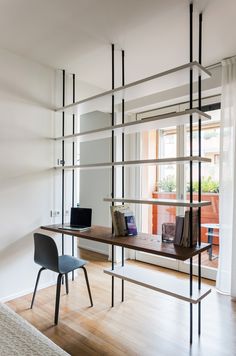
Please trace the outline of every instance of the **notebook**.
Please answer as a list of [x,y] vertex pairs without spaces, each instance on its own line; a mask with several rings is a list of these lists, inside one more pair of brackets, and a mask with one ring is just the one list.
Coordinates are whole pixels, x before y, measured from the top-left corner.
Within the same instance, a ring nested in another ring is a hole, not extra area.
[[64,226],[59,228],[65,230],[72,230],[85,231],[89,230],[91,226],[92,216],[92,209],[90,208],[84,208],[76,207],[72,207],[71,210],[70,220],[70,224],[62,225]]

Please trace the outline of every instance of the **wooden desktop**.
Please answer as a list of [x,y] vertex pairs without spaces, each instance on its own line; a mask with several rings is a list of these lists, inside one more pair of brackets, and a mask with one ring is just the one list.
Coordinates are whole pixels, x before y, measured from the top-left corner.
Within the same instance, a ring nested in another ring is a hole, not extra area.
[[179,260],[184,261],[204,251],[208,250],[211,246],[210,244],[202,243],[201,242],[201,246],[198,246],[190,248],[185,248],[177,246],[171,243],[159,242],[158,235],[152,235],[144,233],[140,233],[136,236],[131,236],[119,237],[112,235],[112,229],[108,227],[93,225],[89,230],[81,232],[81,231],[70,229],[72,230],[67,229],[63,230],[63,225],[59,224],[54,224],[56,225],[41,226],[41,229],[58,233],[66,235],[78,237],[102,243],[106,243],[111,245],[118,246],[131,249],[162,256],[172,258]]

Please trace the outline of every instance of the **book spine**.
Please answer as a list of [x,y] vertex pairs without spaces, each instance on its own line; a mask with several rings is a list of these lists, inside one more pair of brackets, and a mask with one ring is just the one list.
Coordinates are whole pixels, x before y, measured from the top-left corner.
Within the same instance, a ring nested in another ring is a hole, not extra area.
[[175,237],[173,243],[178,246],[180,246],[182,242],[183,232],[184,221],[184,217],[182,216],[176,216],[176,224]]
[[189,224],[190,212],[189,210],[185,212],[184,222],[183,235],[181,246],[186,247],[188,247],[189,233]]
[[117,213],[116,211],[112,211],[112,219],[115,235],[118,236],[119,234],[119,233],[117,221],[117,216],[116,212]]

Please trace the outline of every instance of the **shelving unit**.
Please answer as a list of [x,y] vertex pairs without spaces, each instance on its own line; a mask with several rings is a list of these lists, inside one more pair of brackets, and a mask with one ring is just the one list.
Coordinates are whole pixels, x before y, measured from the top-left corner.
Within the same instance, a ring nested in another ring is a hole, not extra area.
[[184,279],[177,278],[172,276],[169,276],[165,273],[150,271],[135,266],[135,267],[127,265],[128,266],[119,266],[114,268],[114,270],[110,269],[107,269],[103,272],[109,275],[153,290],[176,298],[190,303],[197,304],[208,295],[211,291],[211,289],[204,287],[199,290],[197,281],[193,283],[193,291],[191,296],[189,293],[189,288]]
[[154,205],[177,206],[175,207],[186,207],[197,208],[211,205],[211,201],[202,201],[200,202],[196,201],[192,201],[177,199],[156,199],[152,198],[146,199],[142,199],[122,198],[104,198],[104,201],[108,202],[121,203],[145,204]]
[[192,70],[193,82],[197,82],[200,75],[204,79],[211,77],[211,73],[196,61],[192,61],[185,64],[159,73],[113,89],[71,104],[55,109],[56,112],[63,112],[67,114],[75,114],[81,115],[90,112],[94,110],[98,110],[110,112],[111,108],[111,98],[114,97],[114,104],[118,103],[118,108],[122,111],[122,99],[129,101],[146,96],[175,87],[179,87],[179,83],[184,84],[189,84],[189,71]]
[[[106,129],[113,129],[113,133],[122,133],[139,132],[143,130],[148,130],[166,127],[182,125],[189,123],[190,141],[190,156],[188,161],[190,169],[190,197],[189,201],[185,200],[171,199],[144,199],[131,198],[125,197],[123,193],[121,197],[114,197],[113,192],[111,197],[104,198],[104,201],[109,202],[113,205],[116,203],[125,203],[144,204],[172,206],[189,208],[190,212],[190,247],[193,247],[193,237],[192,216],[194,208],[198,209],[199,217],[198,225],[199,231],[198,245],[200,249],[198,253],[198,280],[196,285],[193,280],[193,261],[191,255],[185,257],[190,260],[189,286],[180,282],[176,283],[172,281],[162,280],[158,278],[153,274],[143,272],[142,270],[136,271],[129,266],[124,266],[124,253],[122,250],[122,264],[119,268],[114,266],[114,251],[112,248],[112,268],[103,272],[112,276],[112,307],[114,304],[114,277],[118,278],[122,280],[122,302],[124,299],[124,280],[131,282],[186,301],[190,303],[190,343],[192,343],[193,337],[193,304],[198,304],[198,333],[201,334],[201,300],[209,294],[210,290],[204,290],[201,285],[201,229],[201,208],[210,205],[211,202],[201,200],[201,165],[203,161],[201,155],[201,125],[202,119],[209,119],[201,112],[201,83],[203,74],[208,74],[201,65],[202,49],[202,13],[199,17],[199,65],[195,63],[197,69],[202,69],[197,73],[198,87],[198,110],[193,109],[193,83],[195,79],[193,64],[193,5],[191,2],[190,7],[190,64],[153,76],[150,80],[156,80],[170,74],[179,73],[180,68],[189,70],[189,109],[184,112],[165,115],[161,117],[148,119],[143,123],[128,123]],[[197,119],[198,125],[198,175],[199,181],[198,198],[197,202],[193,200],[193,126]],[[129,95],[131,91],[132,86],[124,86],[123,89],[118,87],[117,91],[113,90],[105,95],[112,94],[113,101],[112,114],[114,117],[114,95],[121,94],[122,104],[122,115],[124,118],[125,105],[124,103],[125,99],[132,100]],[[122,157],[123,168],[125,167],[124,150],[122,146]],[[82,103],[77,103],[77,110],[83,110]],[[141,82],[136,85],[148,84],[148,78]],[[78,135],[80,137],[91,134],[86,132]],[[122,186],[124,183],[124,176],[122,176]],[[176,158],[175,163],[178,163],[179,158]],[[171,258],[176,258],[175,252]],[[146,91],[147,96],[151,91]],[[115,166],[112,161],[112,168]],[[100,132],[105,132],[102,128]],[[166,82],[163,83],[165,88]]]
[[190,157],[184,156],[186,157],[179,157],[155,159],[139,160],[125,161],[109,162],[105,162],[90,164],[75,165],[65,166],[57,166],[53,168],[58,169],[93,169],[108,168],[112,166],[118,167],[121,166],[138,166],[145,165],[152,166],[170,164],[179,164],[188,163],[191,161],[195,163],[201,162],[204,163],[211,162],[211,159],[203,157],[195,156]]
[[63,225],[59,224],[58,225],[44,226],[40,227],[43,229],[54,232],[64,233],[68,235],[79,237],[90,240],[111,245],[118,246],[144,252],[169,258],[173,258],[180,261],[185,261],[192,257],[196,256],[200,253],[208,250],[211,245],[207,243],[201,243],[201,246],[197,246],[185,248],[180,247],[170,243],[160,242],[158,236],[145,233],[139,233],[135,238],[131,236],[117,237],[112,233],[112,229],[107,227],[93,225],[89,230],[82,232],[72,229],[63,229]]
[[[122,287],[121,300],[124,301],[124,281],[135,283],[190,303],[190,343],[192,343],[193,329],[193,304],[198,304],[198,333],[201,334],[201,301],[211,292],[201,287],[201,253],[209,248],[209,245],[202,243],[200,233],[197,247],[193,247],[192,238],[193,233],[191,220],[193,208],[197,208],[199,212],[199,232],[201,224],[201,208],[210,205],[210,202],[201,200],[201,164],[211,160],[201,156],[201,120],[209,120],[210,116],[201,111],[201,83],[203,79],[212,75],[201,65],[202,49],[202,13],[199,17],[199,63],[193,60],[193,6],[191,2],[190,7],[190,50],[189,63],[125,85],[124,76],[124,51],[122,51],[122,86],[114,89],[114,45],[112,45],[112,89],[89,98],[61,107],[54,110],[62,113],[64,119],[65,114],[79,115],[91,112],[96,110],[111,113],[111,122],[110,126],[84,132],[75,132],[74,127],[71,135],[65,135],[63,127],[62,136],[54,139],[62,143],[62,165],[54,168],[62,170],[62,209],[64,213],[64,170],[72,170],[72,178],[74,183],[74,169],[97,169],[111,167],[112,174],[111,191],[111,197],[104,198],[104,201],[109,202],[113,205],[117,203],[129,203],[173,206],[190,208],[190,248],[177,247],[164,244],[153,246],[152,242],[156,239],[150,235],[140,234],[136,237],[129,238],[115,237],[104,228],[104,237],[102,232],[95,238],[96,232],[78,233],[77,236],[110,244],[112,248],[112,268],[104,272],[112,277],[112,308],[114,304],[114,277],[122,279]],[[189,164],[190,170],[190,200],[166,199],[144,199],[128,198],[124,196],[124,170],[126,166],[169,164],[171,163],[178,164],[182,163]],[[185,157],[176,157],[161,159],[125,161],[124,153],[125,135],[131,133],[189,124],[190,140],[190,155]],[[179,84],[189,84],[189,109],[181,112],[157,116],[144,120],[128,122],[124,122],[125,103],[160,91],[179,86]],[[181,260],[190,260],[189,286],[183,281],[164,280],[153,273],[149,274],[125,265],[124,256],[124,247],[149,252],[159,255]],[[65,140],[72,140],[74,158],[74,141],[81,142],[111,137],[111,162],[104,162],[93,164],[74,165],[74,159],[71,165],[65,165],[64,158],[64,146]],[[120,198],[115,196],[115,167],[122,166],[122,193]],[[122,161],[114,162],[114,141],[115,135],[122,135]],[[198,164],[199,189],[197,202],[193,200],[193,162]],[[193,123],[198,123],[198,139],[199,147],[197,156],[193,156]],[[122,246],[122,262],[120,267],[115,267],[114,258],[114,246]],[[193,85],[194,81],[198,82],[198,109],[193,109]],[[193,264],[192,257],[198,255],[198,281],[194,284],[193,277]],[[115,125],[115,110],[122,114],[122,123]],[[71,231],[67,231],[66,233],[71,235]],[[57,231],[52,227],[51,231]]]
[[124,133],[125,134],[129,134],[141,132],[149,130],[164,128],[164,127],[177,126],[188,124],[189,120],[189,115],[192,115],[193,123],[198,123],[198,119],[210,120],[210,116],[207,114],[196,109],[187,110],[153,117],[144,120],[134,121],[129,122],[97,129],[64,136],[59,137],[55,139],[56,141],[72,139],[76,138],[80,142],[102,139],[109,137],[112,130],[116,135]]

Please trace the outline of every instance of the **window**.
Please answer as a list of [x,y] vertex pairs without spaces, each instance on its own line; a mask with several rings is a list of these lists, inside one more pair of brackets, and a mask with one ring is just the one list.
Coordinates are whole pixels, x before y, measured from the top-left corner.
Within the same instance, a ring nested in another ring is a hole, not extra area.
[[[202,122],[202,156],[206,157],[211,159],[211,163],[202,164],[202,199],[211,201],[212,205],[202,209],[202,224],[210,223],[217,224],[219,221],[219,173],[220,151],[220,109],[209,112],[212,118],[210,121]],[[189,198],[189,164],[170,164],[166,165],[159,165],[155,167],[142,167],[141,176],[142,196],[157,198],[176,199],[177,197],[184,198]],[[162,158],[189,155],[189,125],[183,127],[172,127],[141,134],[141,159]],[[153,205],[155,206],[142,206],[142,231],[155,234],[161,234],[162,230],[162,224],[166,222],[175,222],[175,218],[179,211],[174,207]],[[213,229],[213,257],[211,261],[207,252],[202,255],[202,263],[208,268],[217,268],[218,262],[217,256],[219,251],[219,238],[217,237],[218,231]],[[198,166],[195,162],[193,166],[193,185],[195,198],[198,199]],[[198,155],[198,126],[195,125],[193,131],[193,143],[194,150],[193,155]],[[208,229],[202,226],[202,241],[208,242]],[[181,183],[182,177],[184,177],[184,184]]]

